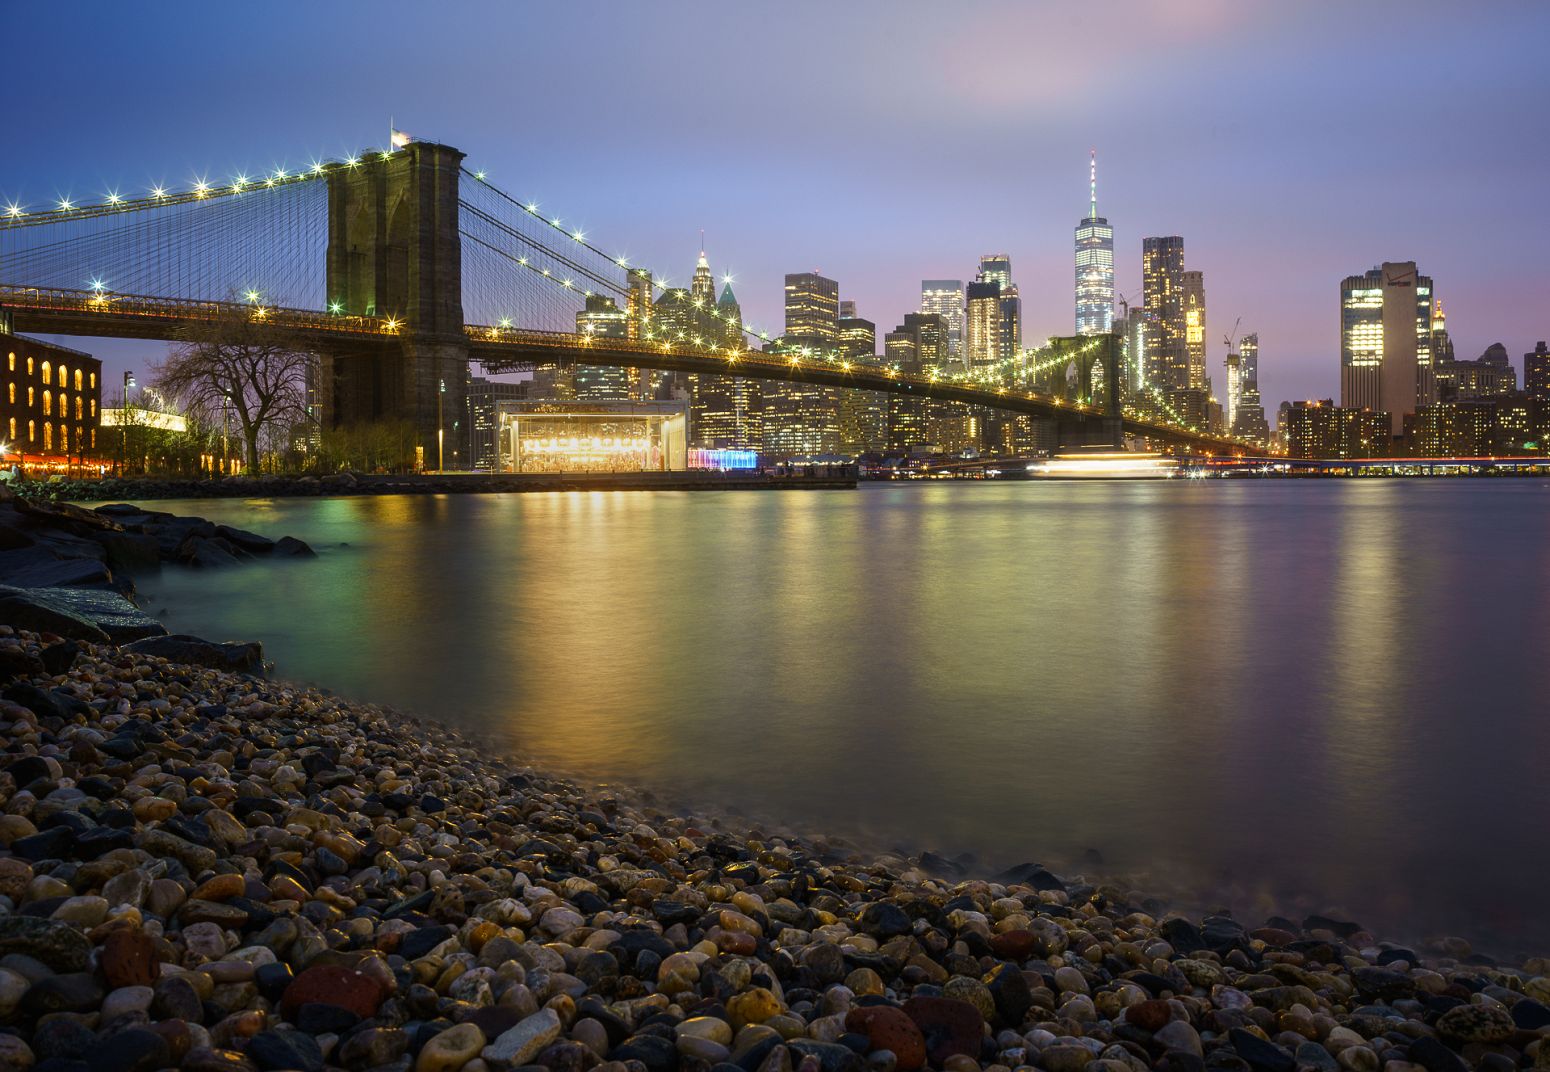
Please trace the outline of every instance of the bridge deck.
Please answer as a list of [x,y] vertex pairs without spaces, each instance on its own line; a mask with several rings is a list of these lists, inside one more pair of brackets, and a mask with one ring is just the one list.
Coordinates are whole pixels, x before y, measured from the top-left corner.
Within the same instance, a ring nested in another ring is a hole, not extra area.
[[[469,324],[465,329],[469,357],[495,372],[530,364],[557,363],[646,368],[796,382],[954,402],[1060,421],[1102,421],[1110,419],[1102,408],[1012,386],[982,387],[939,377],[910,376],[884,367],[821,360],[752,350],[712,352],[668,344]],[[341,315],[305,310],[0,284],[0,305],[12,313],[18,330],[43,334],[177,340],[187,326],[241,309],[256,320],[292,332],[306,345],[322,350],[385,349],[399,345],[406,326],[391,318]],[[1124,433],[1222,454],[1262,457],[1263,448],[1173,425],[1126,416],[1122,421]]]

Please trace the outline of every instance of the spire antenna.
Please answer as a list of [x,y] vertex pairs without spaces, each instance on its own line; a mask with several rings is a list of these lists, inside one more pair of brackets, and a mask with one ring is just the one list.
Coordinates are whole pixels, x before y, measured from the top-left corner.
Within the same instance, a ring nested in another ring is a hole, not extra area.
[[1096,191],[1096,151],[1094,147],[1090,152],[1090,218],[1097,219]]

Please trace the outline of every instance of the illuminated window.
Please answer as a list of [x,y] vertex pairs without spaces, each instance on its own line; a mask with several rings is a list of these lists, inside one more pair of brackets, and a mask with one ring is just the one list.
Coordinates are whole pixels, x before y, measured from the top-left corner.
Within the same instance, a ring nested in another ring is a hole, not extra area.
[[27,402],[28,407],[31,408],[35,405],[35,388],[29,385],[28,389]]
[[8,399],[9,403],[14,404],[16,400],[16,388],[14,382],[8,385]]
[[57,370],[57,384],[62,387],[67,385],[68,381],[68,372],[66,366],[60,365]]
[[[82,398],[78,395],[75,399],[75,418],[78,420],[82,419],[83,411]],[[79,440],[79,433],[77,437]]]
[[97,385],[95,372],[94,371],[89,374],[89,384],[90,388],[95,389]]
[[51,383],[52,366],[50,361],[44,361],[42,365],[42,380],[45,385]]
[[77,452],[84,449],[83,442],[83,434],[81,426],[77,425],[74,434]]
[[9,419],[9,438],[14,441],[16,437],[17,429],[17,419],[13,417]]
[[27,359],[27,375],[32,376],[34,372],[34,360],[30,355]]
[[33,420],[29,420],[28,425],[28,443],[35,442],[36,438],[36,422]]
[[97,415],[97,403],[94,398],[90,400],[90,414],[94,419]]
[[95,441],[96,429],[92,428],[90,431],[90,446],[93,450],[95,447]]
[[69,441],[68,426],[62,423],[60,425],[60,448],[63,453],[68,453],[69,449]]
[[53,450],[53,425],[49,422],[44,422],[43,430],[44,434],[44,450]]
[[14,352],[10,352],[8,355],[8,371],[15,372],[16,362],[16,356]]
[[43,409],[45,416],[52,416],[52,390],[45,389],[43,393]]
[[74,389],[79,393],[82,389],[83,377],[81,369],[76,369],[74,375]]
[[68,417],[69,413],[68,404],[68,395],[62,390],[58,395],[58,415],[62,417]]

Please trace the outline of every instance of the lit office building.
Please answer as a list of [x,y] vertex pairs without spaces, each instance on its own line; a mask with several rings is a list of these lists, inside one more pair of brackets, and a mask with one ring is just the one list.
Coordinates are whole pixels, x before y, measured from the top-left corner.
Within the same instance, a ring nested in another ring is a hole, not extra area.
[[915,345],[914,355],[919,374],[927,375],[944,370],[952,363],[952,329],[950,323],[939,314],[923,313],[909,313],[904,316],[902,325],[895,331],[910,333]]
[[1182,273],[1184,305],[1185,344],[1188,381],[1187,386],[1194,388],[1205,388],[1209,392],[1206,374],[1206,311],[1203,273],[1199,271],[1186,271]]
[[1186,342],[1183,239],[1179,236],[1150,237],[1143,240],[1144,380],[1146,387],[1164,391],[1190,386]]
[[[842,390],[837,396],[840,451],[849,455],[883,451],[886,447],[887,395],[880,391]],[[854,301],[841,301],[841,316],[838,322],[838,345],[842,358],[858,366],[875,366],[878,362],[876,351],[876,326],[873,322],[857,316]]]
[[1459,360],[1438,357],[1434,362],[1437,397],[1439,401],[1464,401],[1508,395],[1517,392],[1517,372],[1511,365],[1505,346],[1495,342],[1476,360]]
[[[937,335],[938,356],[945,351],[947,324],[944,318],[936,314],[907,314],[903,325],[885,335],[884,361],[905,374],[918,375],[925,369],[920,356],[922,348],[922,323]],[[929,443],[928,426],[928,400],[899,394],[888,394],[886,404],[886,448],[891,453],[907,454]],[[918,318],[913,325],[911,318]]]
[[1016,357],[1022,346],[1022,305],[1016,284],[1003,287],[1000,299],[1000,312],[1001,316],[999,340],[1000,355],[1006,368],[1010,368],[1012,360]]
[[966,291],[966,312],[964,357],[968,367],[975,368],[993,365],[999,360],[1001,353],[1000,335],[1002,319],[1000,285],[995,282],[975,282],[969,284]]
[[941,316],[948,326],[948,346],[950,359],[961,366],[963,362],[963,346],[965,331],[964,283],[960,280],[922,280],[920,314]]
[[500,469],[499,430],[498,410],[502,402],[522,400],[529,397],[530,381],[511,382],[490,380],[484,377],[471,377],[467,390],[473,468],[478,471],[492,472]]
[[1541,340],[1537,344],[1535,350],[1524,355],[1524,388],[1526,393],[1537,399],[1550,399],[1550,349],[1545,341]]
[[[763,437],[765,454],[774,461],[784,461],[797,457],[835,456],[840,453],[838,389],[794,382],[770,381],[764,385],[763,410]],[[772,353],[790,352],[791,342],[780,340],[769,348]]]
[[1269,438],[1269,429],[1259,389],[1258,374],[1258,333],[1249,333],[1239,340],[1238,371],[1239,388],[1233,418],[1229,425],[1229,429],[1233,435],[1265,443]]
[[653,309],[653,278],[651,273],[642,267],[628,270],[626,311],[628,327],[627,336],[630,340],[641,340],[647,338],[651,331],[651,321]]
[[1098,215],[1096,200],[1096,168],[1094,151],[1090,159],[1090,204],[1088,216],[1077,224],[1075,232],[1075,309],[1076,335],[1104,334],[1112,331],[1114,292],[1114,253],[1113,232],[1107,220]]
[[[704,449],[760,451],[763,444],[763,397],[760,381],[739,377],[692,373],[688,377],[691,414],[691,445]],[[745,348],[740,307],[729,282],[723,285],[723,290],[715,305],[724,344],[736,348]]]
[[[576,332],[588,340],[627,339],[629,322],[628,313],[618,307],[611,297],[595,294],[585,297],[585,307],[576,314]],[[631,370],[626,367],[579,365],[574,370],[573,379],[575,399],[587,401],[623,400],[630,396]]]
[[711,308],[716,300],[714,279],[710,270],[706,254],[703,247],[699,254],[697,264],[692,276],[689,290],[691,300],[699,308]]
[[1482,457],[1494,453],[1497,437],[1497,404],[1491,398],[1473,400],[1440,402],[1421,406],[1406,420],[1406,440],[1410,455],[1420,457]]
[[1344,408],[1367,409],[1388,414],[1393,435],[1402,435],[1405,417],[1436,400],[1435,372],[1432,361],[1432,279],[1419,274],[1415,262],[1387,262],[1363,275],[1348,277],[1341,282],[1341,403]]
[[1389,453],[1391,438],[1388,415],[1370,410],[1336,407],[1330,399],[1319,401],[1302,401],[1282,405],[1279,430],[1289,457],[1302,459],[1359,458],[1384,457]]
[[815,273],[800,273],[785,275],[785,334],[790,339],[817,349],[833,348],[837,340],[839,313],[838,283]]

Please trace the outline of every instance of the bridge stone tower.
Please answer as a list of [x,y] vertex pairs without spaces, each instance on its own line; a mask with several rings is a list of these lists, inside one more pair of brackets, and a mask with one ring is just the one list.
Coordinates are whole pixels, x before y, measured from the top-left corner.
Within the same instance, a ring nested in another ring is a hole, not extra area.
[[326,274],[329,304],[346,314],[396,318],[402,324],[398,337],[379,347],[324,354],[320,376],[322,416],[326,428],[383,420],[408,420],[414,425],[424,467],[437,467],[439,438],[446,469],[469,465],[467,400],[468,346],[463,330],[458,186],[462,153],[452,147],[429,143],[413,143],[386,156],[363,160],[359,166],[329,175]]

